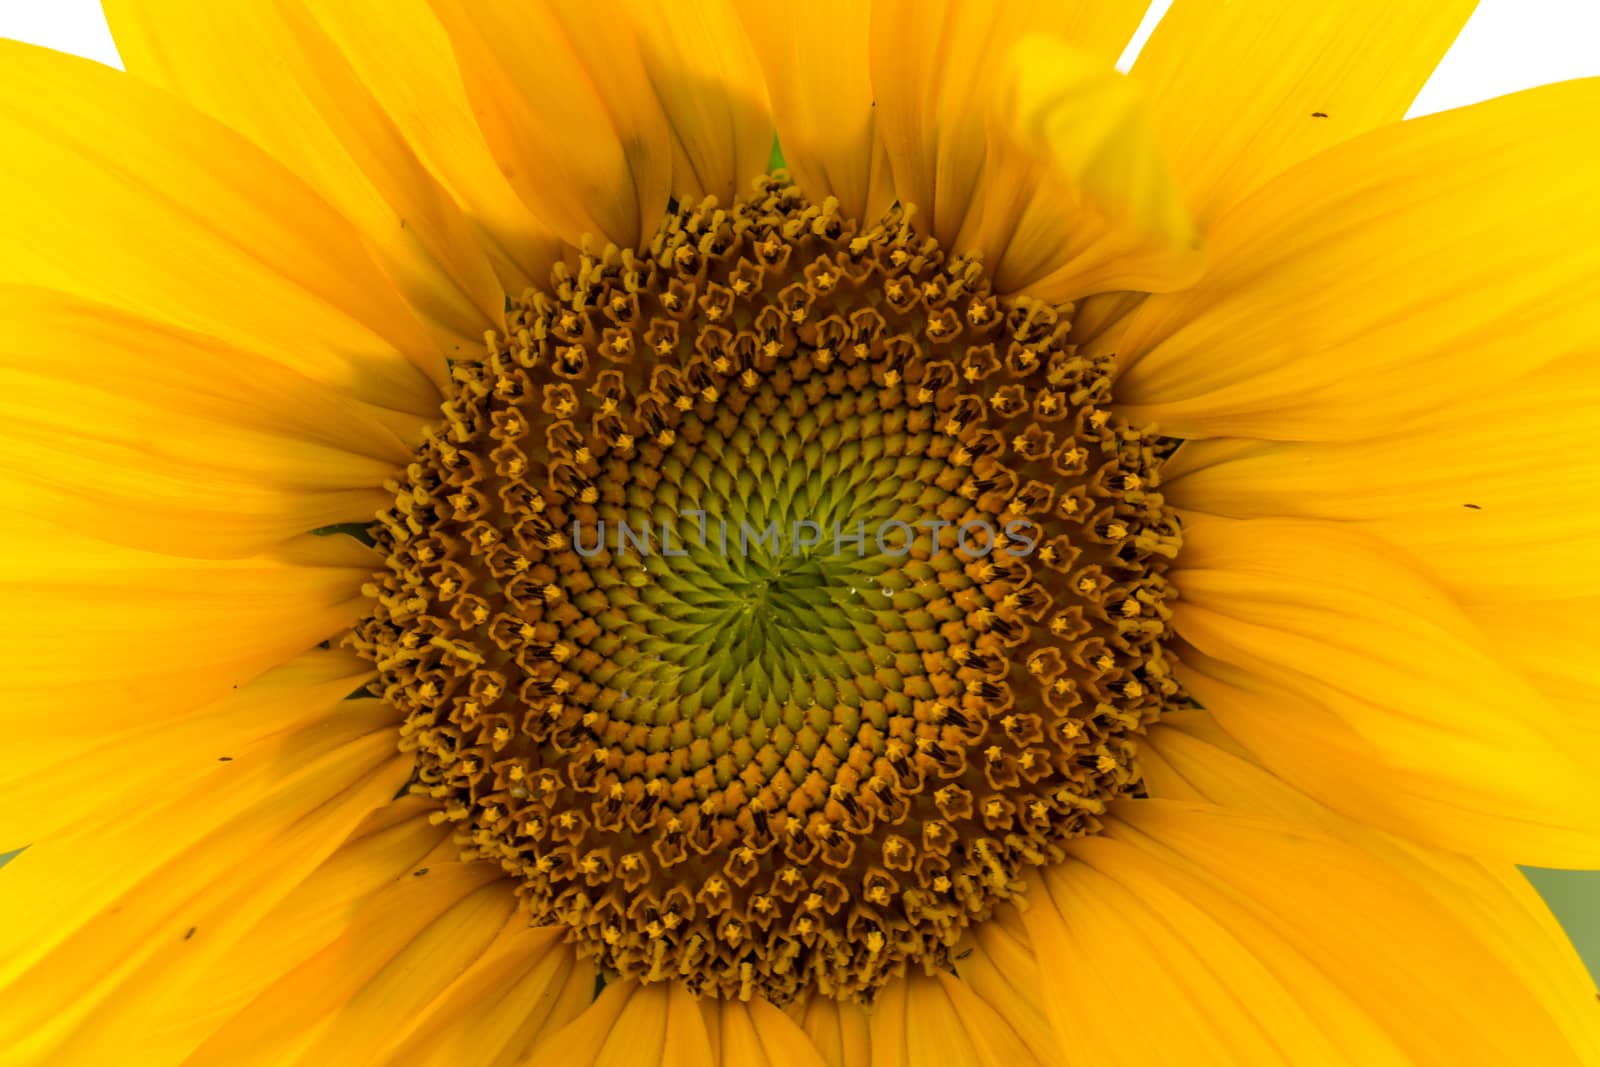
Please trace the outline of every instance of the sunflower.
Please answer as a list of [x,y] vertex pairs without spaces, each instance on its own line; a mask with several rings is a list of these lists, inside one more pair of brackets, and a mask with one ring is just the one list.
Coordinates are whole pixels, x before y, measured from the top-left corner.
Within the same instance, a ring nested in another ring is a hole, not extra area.
[[26,847],[0,874],[0,1060],[6,1063],[967,1065],[1600,1063],[1600,1006],[1579,961],[1515,864],[1600,868],[1599,510],[1594,503],[1600,82],[1566,82],[1416,121],[1398,121],[1473,7],[1457,0],[1299,4],[1177,0],[1126,78],[1112,68],[1147,6],[1143,2],[682,4],[387,0],[106,3],[128,73],[7,42],[0,77],[5,552],[0,848]]

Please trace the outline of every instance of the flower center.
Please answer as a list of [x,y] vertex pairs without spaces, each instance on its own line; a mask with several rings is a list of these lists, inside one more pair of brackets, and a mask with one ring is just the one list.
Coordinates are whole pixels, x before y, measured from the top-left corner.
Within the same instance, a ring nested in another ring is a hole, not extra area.
[[680,981],[699,994],[786,1001],[804,990],[862,1000],[909,965],[944,968],[965,929],[1020,892],[1027,868],[1060,859],[1062,842],[1095,831],[1107,801],[1138,789],[1134,742],[1176,692],[1162,646],[1178,527],[1154,486],[1162,442],[1109,413],[1109,367],[1067,343],[1069,309],[993,295],[979,265],[914,234],[898,211],[866,230],[773,177],[739,204],[675,208],[643,255],[613,250],[555,270],[550,292],[530,292],[480,361],[454,365],[454,392],[374,530],[389,563],[367,589],[374,602],[356,643],[378,666],[383,694],[406,715],[401,745],[418,756],[414,790],[438,800],[467,857],[494,859],[515,877],[533,923],[567,925],[579,947],[624,978]]

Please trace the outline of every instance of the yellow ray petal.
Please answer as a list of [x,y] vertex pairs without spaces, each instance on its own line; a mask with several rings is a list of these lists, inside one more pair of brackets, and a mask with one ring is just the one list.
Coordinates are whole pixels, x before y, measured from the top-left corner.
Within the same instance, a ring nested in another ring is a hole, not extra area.
[[1002,907],[996,917],[977,925],[970,938],[970,945],[957,953],[956,968],[960,981],[970,987],[970,992],[1003,1016],[1006,1024],[1025,1044],[1033,1061],[1046,1066],[1064,1063],[1062,1051],[1052,1031],[1039,995],[1040,969],[1030,944],[1012,932],[1023,929],[1021,915],[1008,905]]
[[[230,1064],[327,1064],[331,1062],[373,1062],[385,1050],[398,1027],[467,969],[503,929],[515,903],[510,889],[491,865],[429,860],[426,876],[401,878],[362,902],[336,941],[273,982],[210,1036],[194,1054],[195,1062],[226,1062]],[[327,1059],[334,1050],[347,1055],[342,1059]]]
[[0,977],[7,1005],[0,1030],[7,1049],[47,1048],[74,1038],[73,1029],[136,969],[163,952],[177,952],[205,926],[207,938],[233,939],[338,846],[368,812],[388,801],[411,772],[411,760],[397,752],[391,711],[373,700],[348,705],[309,728],[249,743],[227,764],[205,756],[209,773],[176,789],[157,785],[124,799],[125,808],[35,842],[2,872],[0,895],[7,915],[29,915],[28,923],[7,923],[0,933],[5,952]]
[[1582,598],[1527,602],[1487,602],[1466,607],[1464,612],[1480,628],[1502,662],[1519,671],[1544,696],[1559,717],[1556,729],[1566,749],[1600,774],[1600,663],[1592,653],[1600,642],[1600,595]]
[[531,211],[569,244],[580,245],[587,234],[626,248],[639,246],[665,208],[670,188],[671,148],[638,58],[639,42],[631,26],[609,19],[591,30],[616,31],[610,41],[598,40],[583,25],[596,22],[572,5],[515,3],[511,0],[432,0],[434,11],[446,29],[482,134],[510,184]]
[[738,9],[765,77],[786,165],[801,189],[817,204],[836,196],[843,215],[865,221],[877,220],[895,199],[887,154],[878,134],[868,58],[870,5],[849,0],[824,0],[811,4],[746,4]]
[[1560,744],[1558,715],[1523,681],[1496,660],[1492,650],[1450,600],[1382,542],[1346,526],[1293,520],[1232,520],[1186,515],[1182,565],[1173,576],[1184,597],[1173,617],[1175,631],[1195,652],[1182,654],[1185,687],[1267,766],[1337,811],[1436,846],[1515,862],[1580,867],[1600,866],[1600,784]]
[[1600,381],[1594,352],[1582,352],[1550,363],[1522,379],[1498,383],[1482,395],[1467,397],[1381,437],[1358,441],[1290,443],[1222,440],[1194,442],[1180,450],[1166,469],[1167,497],[1183,508],[1231,516],[1301,516],[1353,522],[1404,548],[1460,600],[1499,602],[1600,595],[1600,558],[1591,549],[1600,537],[1600,470],[1590,459],[1600,448],[1600,428],[1592,414],[1600,405]]
[[718,1057],[713,1062],[721,1067],[820,1067],[852,1061],[826,1058],[792,1019],[769,1002],[759,997],[749,1002],[717,1001],[711,1010],[716,1020],[719,1042]]
[[771,143],[771,126],[754,57],[727,3],[717,3],[685,20],[684,9],[631,4],[602,20],[577,4],[433,0],[436,12],[447,29],[482,131],[509,181],[534,213],[565,240],[578,245],[587,233],[623,247],[638,247],[660,224],[670,193],[693,198],[709,193],[725,200],[764,170]]
[[1029,37],[1014,47],[1001,63],[991,105],[987,160],[954,248],[981,254],[1001,292],[1020,291],[1058,304],[1113,290],[1163,291],[1189,284],[1199,274],[1201,259],[1194,231],[1143,116],[1138,87],[1111,68],[1070,47],[1042,37]]
[[479,351],[484,332],[501,322],[505,294],[473,229],[452,198],[425,167],[398,126],[305,6],[296,0],[229,6],[184,0],[111,0],[105,11],[126,70],[172,90],[251,138],[300,175],[353,223],[421,318],[435,329],[441,352],[456,359]]
[[[388,765],[398,757],[392,711],[373,701],[356,701],[347,706],[323,706],[315,724],[295,730],[246,738],[226,761],[200,750],[188,750],[189,761],[203,761],[201,772],[170,783],[157,782],[133,797],[100,796],[98,816],[29,842],[29,847],[4,883],[12,904],[35,908],[34,921],[0,930],[8,953],[0,969],[0,980],[10,981],[53,950],[62,939],[76,935],[84,922],[174,859],[203,853],[197,842],[216,846],[218,829],[239,830],[248,820],[262,820],[264,830],[282,829],[282,819],[292,821],[353,788],[378,769],[391,778],[389,797],[404,780],[407,767]],[[328,698],[325,692],[282,693],[280,699]],[[95,878],[81,873],[95,869]]]
[[447,35],[426,0],[342,0],[312,5],[312,14],[432,173],[444,184],[481,232],[507,292],[516,296],[530,285],[547,285],[549,266],[564,253],[565,245],[534,218],[502,173],[477,126]]
[[572,947],[562,943],[562,931],[554,928],[531,928],[513,918],[506,930],[462,976],[434,1000],[415,1020],[400,1020],[401,1029],[410,1031],[396,1043],[388,1061],[396,1065],[426,1065],[452,1067],[465,1063],[482,1064],[486,1067],[507,1067],[520,1061],[542,1034],[566,1024],[588,1005],[593,997],[594,967],[579,961]]
[[[1269,934],[1249,926],[1237,903],[1209,894],[1179,874],[1139,864],[1143,857],[1120,843],[1107,841],[1087,850],[1087,863],[1074,859],[1044,875],[1038,914],[1027,917],[1037,942],[1065,975],[1045,987],[1044,999],[1072,1062],[1130,1066],[1166,1062],[1257,1065],[1293,1063],[1290,1053],[1315,1062],[1403,1065],[1405,1058],[1312,963],[1276,945]],[[1069,1018],[1068,999],[1076,1005],[1077,1021]]]
[[1472,858],[1421,847],[1339,817],[1255,763],[1206,711],[1185,711],[1164,717],[1141,748],[1141,761],[1157,756],[1145,778],[1152,797],[1196,799],[1312,825],[1362,849],[1428,891],[1473,933],[1475,940],[1496,954],[1542,1002],[1585,1063],[1600,1061],[1600,1019],[1593,982],[1572,946],[1526,878],[1512,866],[1482,863]]
[[1048,869],[1024,916],[1041,957],[1052,960],[1046,1006],[1074,1062],[1138,1065],[1163,1062],[1242,1063],[1580,1062],[1548,1012],[1502,963],[1424,891],[1357,850],[1309,827],[1205,804],[1142,799],[1117,805],[1106,835],[1072,842],[1067,863]]
[[1276,173],[1343,140],[1401,118],[1475,7],[1477,0],[1349,0],[1335,4],[1282,3],[1275,0],[1175,0],[1139,54],[1131,75],[1150,87],[1153,119],[1191,207],[1203,225]]
[[917,207],[916,221],[947,247],[954,247],[969,215],[984,167],[989,123],[988,109],[1004,59],[1025,34],[1036,34],[1072,45],[1089,62],[1109,71],[1139,22],[1147,3],[1118,0],[1012,0],[930,5],[909,0],[880,0],[872,5],[870,65],[878,131],[890,158],[897,198]]
[[[429,821],[432,802],[403,797],[376,810],[328,857],[262,916],[241,914],[240,904],[250,898],[206,891],[208,913],[191,922],[197,932],[187,939],[165,939],[161,950],[130,972],[63,1044],[59,1053],[68,1062],[107,1062],[126,1050],[128,1032],[140,1032],[142,1049],[151,1062],[179,1062],[271,985],[344,935],[366,901],[389,885],[415,877],[415,871],[436,861],[429,855],[444,846],[446,863],[454,862],[455,846],[447,840],[448,830]],[[275,855],[261,856],[261,866],[275,873]],[[248,879],[261,873],[248,863],[239,872]],[[240,921],[248,929],[234,937]]]
[[672,194],[679,199],[693,201],[714,195],[722,205],[750,192],[754,178],[767,172],[774,132],[765,82],[755,51],[742,28],[732,0],[707,0],[691,5],[665,5],[648,0],[627,0],[622,8],[637,27],[643,65],[673,139]]
[[672,984],[667,993],[666,1029],[658,1059],[641,1059],[632,1062],[659,1063],[663,1067],[702,1067],[719,1062],[700,1000],[683,987]]
[[964,1067],[1002,1067],[1007,1064],[1052,1062],[1038,1059],[999,1008],[1003,1006],[987,1003],[970,985],[957,978],[916,973],[896,979],[880,991],[867,1012],[872,1067],[938,1067],[944,1063]]
[[1592,192],[1600,177],[1600,143],[1590,136],[1587,121],[1600,107],[1600,79],[1559,84],[1380,129],[1335,148],[1279,176],[1217,222],[1210,236],[1208,273],[1194,288],[1147,300],[1122,340],[1120,354],[1127,367],[1115,387],[1128,415],[1184,437],[1233,435],[1289,440],[1339,439],[1378,435],[1403,420],[1482,392],[1573,350],[1594,334],[1597,310],[1589,295],[1600,285],[1600,214],[1592,211]]
[[16,741],[57,728],[63,707],[94,722],[94,731],[155,725],[222,698],[265,671],[348,629],[364,608],[360,588],[381,560],[351,540],[345,547],[324,538],[300,538],[269,555],[226,561],[183,559],[114,546],[7,514],[0,523],[0,583],[8,610],[0,615],[0,728]]
[[[539,1038],[576,1017],[593,998],[594,967],[580,961],[560,929],[530,929],[525,917],[513,910],[494,940],[473,952],[494,917],[506,914],[511,885],[502,881],[488,886],[473,899],[476,913],[453,915],[451,925],[431,927],[345,1005],[303,1060],[308,1064],[339,1062],[386,1062],[394,1064],[515,1064]],[[417,981],[413,960],[438,971],[432,980]],[[452,958],[464,938],[470,950]]]
[[[934,1067],[941,1063],[961,1063],[960,1055],[949,1056],[941,1050],[971,1045],[971,1062],[986,1067],[1003,1067],[1020,1063],[1051,1064],[1060,1060],[1051,1044],[1036,1052],[1036,1045],[1025,1038],[1012,1018],[1014,1004],[1009,1002],[993,1003],[978,994],[972,984],[943,972],[932,979],[920,975],[911,979],[909,1018],[912,1024],[912,1062]],[[1043,1036],[1034,1034],[1035,1042]]]
[[201,332],[277,360],[311,378],[374,404],[428,416],[437,404],[437,392],[419,367],[436,373],[441,357],[432,339],[367,253],[355,231],[295,175],[238,135],[168,94],[100,64],[8,41],[0,44],[0,148],[8,162],[0,181],[0,225],[8,235],[0,279],[72,292]]
[[1068,42],[1075,48],[1105,65],[1115,65],[1124,52],[1150,6],[1148,0],[1075,0],[1071,2],[1050,4],[1035,15],[1035,24],[1044,32]]
[[1081,301],[1074,310],[1073,323],[1070,339],[1080,346],[1080,351],[1097,355],[1115,353],[1125,330],[1131,323],[1133,314],[1149,295],[1141,292],[1125,291],[1098,294]]
[[870,1036],[867,1010],[858,1004],[841,1002],[831,996],[811,996],[804,1006],[801,1024],[811,1044],[829,1067],[872,1067]]
[[88,715],[67,734],[54,722],[35,723],[9,738],[13,751],[24,756],[0,768],[0,840],[7,849],[108,820],[131,798],[166,792],[215,775],[218,762],[232,762],[238,753],[257,740],[302,727],[339,708],[342,701],[373,675],[371,664],[346,651],[314,649],[246,684],[213,705],[175,722],[125,725],[110,730]]
[[536,1045],[527,1065],[554,1063],[592,1064],[596,1067],[653,1067],[667,1063],[669,1021],[693,1026],[698,1016],[700,1032],[692,1037],[697,1044],[705,1039],[705,1015],[685,1011],[684,1000],[693,996],[675,983],[642,984],[631,981],[610,982],[591,1006],[565,1027]]
[[879,991],[867,1012],[871,1067],[911,1067],[908,1033],[912,1023],[908,1016],[909,994],[908,984],[904,981],[893,981]]
[[60,293],[0,283],[0,316],[8,325],[0,350],[0,439],[12,461],[7,475],[27,485],[10,497],[15,505],[82,532],[151,550],[207,557],[251,555],[311,529],[343,522],[365,522],[391,498],[381,483],[409,459],[410,450],[372,409],[269,359],[193,333]]
[[[536,1044],[534,1053],[525,1061],[523,1067],[550,1062],[595,1063],[609,1036],[631,1005],[635,1011],[634,1022],[641,1010],[653,1016],[659,1016],[657,1034],[664,1034],[666,1009],[665,990],[659,985],[637,1006],[632,1005],[636,994],[644,993],[647,988],[637,983],[612,981],[595,997],[591,1005],[565,1026]],[[551,1050],[557,1050],[561,1058],[551,1056]]]
[[197,1062],[270,1065],[380,1062],[410,1021],[475,965],[506,927],[515,909],[515,894],[493,864],[430,861],[424,874],[404,877],[366,898],[335,941],[275,981],[206,1040],[193,1055]]
[[[904,978],[906,1005],[904,1018],[896,1019],[885,1011],[882,1026],[891,1034],[885,1040],[893,1040],[893,1031],[898,1030],[905,1049],[905,1067],[933,1067],[944,1064],[961,1067],[998,1067],[999,1063],[1023,1062],[1027,1052],[981,1002],[969,997],[965,1006],[977,1010],[971,1018],[959,1010],[955,999],[938,979],[919,974]],[[987,1055],[991,1047],[1000,1048],[1007,1045],[1010,1056],[997,1060]],[[980,1028],[975,1032],[968,1028],[974,1022]],[[880,1021],[874,1016],[875,1032]]]

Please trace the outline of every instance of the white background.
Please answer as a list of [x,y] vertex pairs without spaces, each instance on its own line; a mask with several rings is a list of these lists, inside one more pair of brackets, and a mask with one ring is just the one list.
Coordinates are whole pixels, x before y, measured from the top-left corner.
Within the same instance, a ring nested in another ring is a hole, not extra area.
[[[1410,114],[1424,114],[1563,79],[1600,75],[1600,0],[1482,0],[1477,11],[1422,92]],[[0,0],[0,35],[79,54],[116,66],[121,66],[97,0]],[[1600,873],[1530,872],[1595,972],[1600,975]],[[1120,65],[1125,69],[1171,0],[1157,0]],[[1313,3],[1327,0],[1279,0],[1286,3]],[[218,3],[248,3],[256,0],[212,0]],[[1600,139],[1600,117],[1594,117],[1596,137]],[[790,0],[753,0],[757,2],[794,2]]]

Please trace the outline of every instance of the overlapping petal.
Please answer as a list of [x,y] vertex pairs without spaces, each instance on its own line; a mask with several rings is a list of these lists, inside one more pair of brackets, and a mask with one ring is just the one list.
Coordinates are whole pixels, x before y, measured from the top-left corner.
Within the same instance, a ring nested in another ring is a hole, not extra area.
[[1508,371],[1504,382],[1374,437],[1348,441],[1283,442],[1221,439],[1188,443],[1166,467],[1168,498],[1183,508],[1236,517],[1293,516],[1354,523],[1403,548],[1462,602],[1484,604],[1600,595],[1600,556],[1592,548],[1600,539],[1600,468],[1586,460],[1600,448],[1600,427],[1593,415],[1600,405],[1600,349],[1585,349],[1553,361],[1520,379]]
[[1141,800],[1119,804],[1104,834],[1072,842],[1068,861],[1047,870],[1025,916],[1037,952],[1053,964],[1045,989],[1045,1006],[1072,1061],[1138,1067],[1151,1063],[1247,1063],[1582,1062],[1559,1023],[1513,969],[1425,891],[1361,851],[1307,825],[1197,802]]
[[74,732],[60,728],[65,708],[94,731],[155,726],[222,699],[234,690],[324,641],[341,636],[360,615],[364,601],[360,589],[379,562],[372,552],[348,538],[301,537],[263,555],[227,560],[189,559],[125,548],[7,512],[0,526],[0,589],[9,608],[0,617],[0,730],[24,751],[46,751],[56,738],[72,739]]
[[1210,234],[1206,275],[1187,291],[1151,297],[1121,340],[1117,395],[1129,417],[1182,437],[1242,436],[1281,440],[1337,440],[1376,436],[1432,410],[1497,390],[1502,383],[1595,342],[1594,290],[1600,285],[1600,216],[1591,210],[1592,189],[1600,178],[1600,150],[1585,121],[1600,105],[1600,79],[1553,85],[1374,131],[1310,159],[1273,180],[1217,221]]
[[182,326],[281,362],[308,377],[378,406],[429,416],[436,407],[445,364],[436,343],[371,257],[356,230],[298,177],[259,148],[175,97],[101,65],[9,41],[0,43],[0,149],[8,163],[0,179],[0,228],[6,233],[0,279],[73,293],[163,322]]
[[1090,65],[1109,72],[1148,4],[1121,0],[1088,0],[927,4],[904,0],[879,0],[871,5],[871,80],[879,134],[888,151],[897,198],[917,207],[920,223],[946,247],[954,247],[971,214],[984,208],[978,194],[990,136],[990,107],[1008,55],[1026,36],[1035,35],[1072,47]]
[[244,556],[263,552],[309,530],[341,523],[367,521],[388,498],[382,483],[409,459],[410,448],[397,431],[419,436],[422,420],[380,410],[313,380],[281,362],[212,338],[67,294],[0,284],[0,316],[8,326],[0,347],[0,438],[11,461],[4,477],[18,484],[9,494],[13,505],[85,534],[156,552],[204,557]]
[[1360,849],[1430,893],[1487,948],[1496,954],[1541,1000],[1584,1063],[1600,1058],[1600,1011],[1596,1007],[1595,982],[1525,876],[1512,867],[1419,846],[1336,815],[1261,766],[1205,711],[1184,711],[1168,716],[1152,731],[1141,757],[1152,797],[1204,801],[1312,825]]
[[1175,0],[1144,46],[1130,73],[1149,89],[1152,115],[1164,153],[1179,176],[1186,201],[1203,227],[1275,174],[1339,142],[1401,118],[1474,9],[1477,0],[1347,0],[1334,4],[1283,3],[1278,0]]
[[871,5],[848,0],[823,0],[813,4],[744,4],[737,8],[763,72],[786,164],[800,188],[817,203],[836,196],[844,216],[867,220],[879,218],[895,198],[886,150],[878,130],[868,54]]
[[[394,749],[392,711],[375,700],[329,707],[327,692],[284,690],[279,701],[319,699],[321,712],[309,726],[259,736],[221,755],[185,745],[182,757],[206,768],[197,776],[179,762],[175,782],[146,781],[129,796],[101,794],[102,810],[31,842],[0,878],[0,904],[8,916],[28,916],[0,927],[0,983],[8,1007],[0,1021],[0,1038],[9,1054],[66,1063],[63,1046],[97,1043],[90,1016],[104,1004],[121,998],[132,977],[160,961],[157,971],[183,975],[213,947],[230,945],[337,847],[368,813],[389,802],[410,773],[410,760]],[[99,1032],[99,1048],[127,1034]]]
[[1600,866],[1600,782],[1562,742],[1561,717],[1525,680],[1498,662],[1482,635],[1443,592],[1382,541],[1347,526],[1290,519],[1229,520],[1190,515],[1176,582],[1184,593],[1172,623],[1189,649],[1180,651],[1184,687],[1268,767],[1337,812],[1439,847],[1513,862],[1572,867]]
[[710,194],[725,202],[763,171],[773,140],[764,87],[753,54],[728,3],[718,2],[688,10],[641,3],[625,5],[610,19],[595,19],[593,9],[571,3],[434,0],[435,10],[448,32],[482,131],[504,174],[532,212],[574,247],[588,236],[636,249],[656,230],[671,194],[693,199]]
[[183,0],[124,3],[113,0],[106,13],[127,69],[171,89],[248,136],[292,168],[355,225],[420,317],[433,328],[441,351],[453,359],[477,351],[484,331],[500,321],[504,292],[477,235],[454,199],[427,169],[403,131],[309,9],[297,0],[272,0],[249,4],[213,4]]

